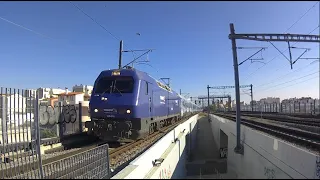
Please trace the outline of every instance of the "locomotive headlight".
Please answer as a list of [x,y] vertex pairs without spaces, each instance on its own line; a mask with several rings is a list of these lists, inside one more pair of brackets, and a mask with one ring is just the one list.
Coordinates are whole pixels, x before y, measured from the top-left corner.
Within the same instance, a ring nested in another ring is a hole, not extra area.
[[94,109],[94,112],[98,112],[98,109]]
[[128,115],[129,113],[130,115],[131,111],[129,109],[126,111]]

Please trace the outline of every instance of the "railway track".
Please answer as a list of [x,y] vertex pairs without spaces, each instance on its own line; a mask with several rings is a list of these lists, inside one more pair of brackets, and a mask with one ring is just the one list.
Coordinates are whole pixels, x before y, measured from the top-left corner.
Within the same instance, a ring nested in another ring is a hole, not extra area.
[[[320,152],[320,134],[296,129],[294,128],[290,128],[283,126],[275,125],[256,121],[247,119],[242,117],[241,120],[241,124],[251,128],[259,130],[275,136],[287,141],[303,147],[307,147],[308,149],[318,153]],[[236,121],[235,117],[229,114],[215,113],[215,115],[231,120],[235,122]]]
[[[60,143],[64,145],[62,146],[66,149],[70,146],[74,146],[74,144],[78,144],[86,140],[89,137],[85,134],[87,133],[78,133],[80,134],[75,134],[67,136],[62,137],[58,137],[46,138],[41,139],[40,145],[44,146],[48,146],[53,145]],[[30,142],[17,142],[15,143],[5,144],[5,148],[4,148],[0,146],[0,153],[3,154],[24,150],[25,151],[32,149],[32,143]],[[33,140],[32,139],[33,143],[37,143]]]
[[[262,114],[280,115],[291,116],[289,117],[305,118],[314,118],[318,119],[320,118],[320,114],[303,113],[292,113],[276,112],[262,112]],[[261,114],[261,111],[241,111],[241,113],[257,114]],[[236,111],[230,111],[228,112],[233,113],[234,113],[235,115]]]
[[[86,135],[87,134],[81,133],[80,134],[76,134],[72,136],[68,136],[63,138],[59,138],[57,137],[51,138],[41,139],[41,145],[40,150],[41,148],[42,153],[47,154],[58,152],[86,145],[86,142],[97,142],[98,139],[94,137]],[[13,161],[18,161],[25,157],[31,156],[36,153],[35,150],[35,144],[38,143],[34,140],[30,141],[32,142],[21,142],[9,144],[7,144],[0,146],[0,153],[2,156],[2,162],[5,163],[9,163]],[[0,172],[4,168],[0,167]]]
[[164,127],[152,134],[146,137],[145,138],[129,144],[110,151],[110,168],[112,169],[111,176],[112,176],[121,170],[126,166],[133,160],[144,152],[157,142],[169,132],[179,125],[180,124],[181,124],[187,120],[194,115],[194,114],[184,118],[183,120],[179,121],[168,126]]
[[[15,151],[25,150],[30,148],[31,144],[30,142],[19,142],[15,143],[5,144],[6,148],[0,148],[0,153],[6,153],[10,152]],[[51,145],[56,144],[61,142],[60,139],[61,138],[55,137],[53,138],[49,138],[41,139],[40,145]]]
[[[264,119],[267,119],[273,121],[283,122],[299,124],[304,125],[318,127],[320,127],[320,119],[312,118],[307,118],[295,117],[287,115],[279,114],[267,114],[263,113],[261,116],[261,114],[257,114],[245,113],[242,112],[241,114],[245,116],[256,117]],[[235,114],[235,112],[231,112],[230,114]]]
[[[74,176],[80,176],[81,173],[85,173],[84,171],[78,172],[83,167],[94,169],[98,166],[102,166],[106,164],[109,164],[109,167],[104,167],[107,169],[111,168],[114,169],[113,173],[120,171],[122,167],[126,166],[133,159],[141,154],[155,143],[165,135],[165,134],[173,129],[181,123],[185,122],[188,119],[194,115],[190,115],[182,120],[161,129],[143,139],[123,145],[114,149],[108,150],[109,146],[104,142],[100,141],[92,143],[83,147],[62,151],[61,154],[55,156],[42,159],[42,165],[44,173],[44,178],[74,178]],[[3,169],[3,163],[1,166],[0,176],[4,179],[19,178],[35,178],[39,177],[36,175],[39,170],[39,163],[36,156],[33,161],[21,162],[19,167],[6,166]],[[102,155],[95,156],[95,152],[98,148],[100,153],[109,153],[109,163],[105,163],[107,159],[107,155],[101,156]],[[94,172],[93,174],[85,176],[87,179],[96,175]],[[72,160],[72,162],[66,163],[70,159],[81,159],[79,160]],[[89,160],[82,157],[83,156],[87,157],[92,156]],[[82,166],[76,162],[81,160]],[[62,168],[59,164],[64,163]],[[100,162],[100,165],[99,165],[95,162]],[[76,171],[79,174],[74,174]],[[108,172],[104,174],[111,174]],[[85,166],[84,162],[87,162]],[[75,164],[74,166],[71,164]]]

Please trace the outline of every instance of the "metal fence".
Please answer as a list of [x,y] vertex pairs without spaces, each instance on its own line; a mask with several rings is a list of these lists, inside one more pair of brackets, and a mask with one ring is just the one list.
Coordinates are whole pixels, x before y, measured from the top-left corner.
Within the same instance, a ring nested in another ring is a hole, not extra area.
[[0,121],[1,129],[1,155],[2,157],[0,178],[4,179],[10,177],[21,178],[18,173],[27,169],[34,170],[26,175],[26,178],[42,178],[40,144],[40,134],[37,116],[37,108],[36,92],[29,90],[25,90],[6,88],[1,88],[0,93],[0,97],[1,123]]
[[83,132],[84,124],[82,121],[82,107],[81,103],[73,105],[65,105],[60,102],[54,104],[50,104],[39,101],[37,92],[34,90],[29,90],[6,88],[0,88],[0,126],[1,130],[0,135],[0,151],[1,155],[0,174],[0,179],[23,178],[30,178],[34,179],[51,178],[103,178],[108,177],[109,169],[108,147],[101,146],[79,154],[59,160],[49,164],[43,164],[42,158],[44,158],[41,149],[41,144],[44,139],[56,138],[61,139],[66,136],[77,134]]
[[[312,101],[314,102],[306,103],[273,103],[269,104],[253,105],[253,107],[250,106],[252,105],[243,105],[240,107],[241,111],[252,111],[252,110],[256,112],[274,112],[292,114],[320,114],[320,105],[315,102],[317,101]],[[237,108],[233,107],[233,111],[237,110],[235,109]]]
[[108,178],[110,173],[109,172],[109,163],[108,144],[103,145],[87,151],[82,153],[76,154],[70,157],[57,161],[44,165],[43,169],[44,171],[44,178],[49,179],[58,179],[56,178],[63,179],[99,179]]

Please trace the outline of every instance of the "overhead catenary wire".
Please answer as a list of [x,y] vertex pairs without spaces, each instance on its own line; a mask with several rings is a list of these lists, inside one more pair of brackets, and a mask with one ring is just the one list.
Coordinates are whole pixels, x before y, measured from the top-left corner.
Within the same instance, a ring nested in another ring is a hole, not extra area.
[[[290,30],[293,27],[312,9],[320,2],[316,2],[313,6],[308,9],[303,15],[288,28],[283,34]],[[263,65],[261,66],[255,71],[247,76],[246,76],[244,80],[246,80],[252,76],[250,75],[252,75],[257,72],[258,72],[258,70],[264,67],[268,64],[274,60],[279,56],[281,55],[279,54],[273,58]],[[319,27],[319,24],[316,28],[309,33],[310,34],[314,31]],[[282,51],[283,54],[285,52],[289,49],[285,49],[287,50]],[[298,42],[294,43],[295,44]],[[269,49],[269,46],[268,47]]]
[[[119,38],[112,33],[108,30],[102,25],[93,18],[87,13],[83,11],[80,7],[73,3],[74,2],[68,1],[81,12],[93,21],[103,29],[107,32],[114,38],[119,41],[121,41],[120,38]],[[130,50],[132,51],[128,50],[127,52],[131,52],[132,56],[133,54],[133,59],[136,59],[137,54],[135,53],[137,52]],[[125,44],[122,44],[127,48],[129,47]],[[130,64],[129,62],[128,64]],[[159,72],[158,70],[157,72]],[[148,56],[148,53],[147,54]]]
[[[85,15],[93,21],[98,25],[104,30],[110,34],[114,39],[115,37],[115,39],[120,41],[120,38],[119,38],[112,33],[108,30],[101,24],[93,18],[87,13],[83,11],[80,7],[73,3],[74,2],[69,1],[72,5]],[[134,59],[136,59],[137,53],[136,55],[135,51],[130,51],[132,54]],[[127,48],[129,47],[126,44],[122,44]],[[159,71],[156,72],[159,73]]]
[[[282,75],[272,80],[267,83],[262,84],[254,86],[256,87],[254,88],[258,88],[269,84],[273,84],[275,81],[288,75],[301,70],[306,68],[314,64],[314,62],[312,62],[307,65],[303,67],[301,67],[293,71],[291,71],[288,73],[284,75]],[[285,66],[287,66],[286,64]],[[280,69],[279,67],[278,69]]]
[[36,31],[21,25],[7,19],[2,17],[0,17],[0,19],[16,26],[28,31],[41,36],[44,37],[51,39],[54,39],[49,36],[42,33],[40,33]]
[[319,2],[316,2],[313,6],[308,9],[302,16],[289,27],[285,32],[287,32],[289,30],[303,18],[308,12],[316,6]]
[[[317,27],[312,30],[309,34],[313,33],[313,32],[319,28],[320,26],[318,25]],[[278,54],[278,55],[269,61],[268,60],[268,64],[270,62],[279,56],[281,54]],[[271,87],[257,92],[262,92],[264,91],[272,88],[275,87],[274,85],[273,87]],[[254,74],[254,73],[263,67],[262,65],[261,67],[260,67],[254,72],[249,75],[250,78],[250,75]],[[319,89],[319,98],[320,96],[320,87]],[[319,64],[319,70],[320,68],[320,62]],[[298,42],[294,43],[293,45],[297,43]],[[265,63],[264,67],[266,65]],[[278,79],[281,77],[277,78]],[[272,83],[267,83],[270,84]],[[287,48],[286,50],[288,50]],[[288,83],[287,81],[286,83]],[[275,85],[277,86],[279,85]],[[259,94],[261,93],[257,93]]]
[[[278,67],[275,71],[275,72],[287,66],[287,64],[283,64],[285,65]],[[317,27],[310,33],[308,34],[310,34],[318,28],[319,28],[319,26]],[[297,43],[298,42],[294,43],[293,45]],[[297,49],[297,48],[296,47],[296,49]],[[301,59],[301,58],[300,57],[300,59]]]
[[[244,80],[246,80],[250,77],[257,72],[259,72],[257,71],[264,67],[271,62],[281,55],[282,54],[279,54],[277,55],[273,58],[267,62],[265,62],[267,63],[258,68],[253,72],[247,76],[246,76]],[[317,29],[319,28],[319,24],[318,26],[309,33],[308,32],[309,35]],[[285,49],[287,50],[281,51],[283,53],[287,51],[289,49]],[[296,42],[292,45],[294,45],[298,42]],[[283,65],[282,67],[284,67]]]
[[288,73],[284,75],[280,76],[279,77],[275,79],[270,81],[270,82],[263,84],[255,86],[255,88],[259,88],[266,85],[275,83],[276,81],[277,80],[278,80],[291,74],[295,72],[299,71],[308,67],[312,65],[314,63],[311,63],[303,67],[301,67],[293,71],[291,71]]
[[310,76],[316,74],[320,72],[318,71],[311,73],[298,78],[288,81],[287,81],[283,83],[278,84],[273,86],[260,91],[259,92],[265,91],[272,88],[285,84],[296,81],[297,80]]
[[72,5],[80,11],[94,22],[107,32],[113,37],[118,40],[120,41],[121,40],[112,33],[108,30],[102,25],[94,19],[88,14],[85,12],[78,6],[71,1],[69,1]]
[[[119,41],[121,41],[121,39],[116,36],[107,29],[93,18],[88,14],[85,12],[78,6],[71,1],[69,1],[72,5],[85,15],[89,18],[99,26],[107,32],[114,38]],[[134,55],[136,55],[137,54],[133,51],[131,52],[134,54],[133,56],[135,57]],[[126,46],[128,48],[126,44],[123,45]]]
[[[287,86],[276,89],[272,89],[272,91],[277,91],[278,90],[287,88],[295,85],[303,83],[309,81],[313,79],[320,78],[317,76],[310,78],[303,81],[292,84]],[[259,95],[259,92],[258,93]]]

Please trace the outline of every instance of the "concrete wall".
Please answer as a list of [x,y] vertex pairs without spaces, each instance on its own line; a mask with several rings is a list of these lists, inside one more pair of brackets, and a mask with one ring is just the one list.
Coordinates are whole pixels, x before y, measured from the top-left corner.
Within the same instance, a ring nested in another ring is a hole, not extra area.
[[[192,134],[190,139],[191,145],[196,143],[191,141],[196,139],[192,137],[197,135],[195,130],[198,118],[198,115],[195,115],[185,122],[177,127],[166,135],[145,152],[134,160],[126,167],[121,171],[111,178],[114,179],[139,179],[146,178],[150,179],[169,178],[184,178],[186,174],[185,169],[187,145],[186,135],[188,135],[191,129]],[[158,166],[153,166],[152,161],[159,158],[163,158],[165,160]],[[173,139],[177,139],[176,143]]]
[[184,177],[185,177],[186,171],[185,167],[186,161],[186,140],[184,135],[185,134],[181,132],[178,137],[178,141],[176,143],[172,143],[165,153],[160,157],[164,159],[160,166],[156,166],[152,167],[150,171],[146,174],[144,178],[147,179],[180,179]]
[[244,148],[244,154],[240,155],[233,152],[236,145],[236,126],[235,122],[213,115],[211,115],[212,122],[211,123],[213,133],[216,144],[220,147],[220,128],[228,137],[228,171],[236,174],[237,178],[269,178],[273,179],[275,178],[279,179],[286,178],[301,178],[320,179],[320,158],[316,155],[304,149],[296,147],[290,143],[278,139],[269,135],[241,125],[241,138]]
[[[81,130],[79,126],[80,124],[80,114],[79,104],[75,104],[63,105],[56,104],[55,106],[49,106],[45,104],[39,106],[39,115],[40,127],[43,129],[49,129],[57,133],[57,136],[64,135],[69,135],[78,133],[82,131],[88,131],[84,128],[84,123],[90,119],[88,111],[88,102],[83,101],[82,108],[82,130]],[[58,125],[59,120],[64,122],[57,127]],[[60,133],[58,131],[62,130]],[[61,130],[59,127],[61,127],[62,126]]]

